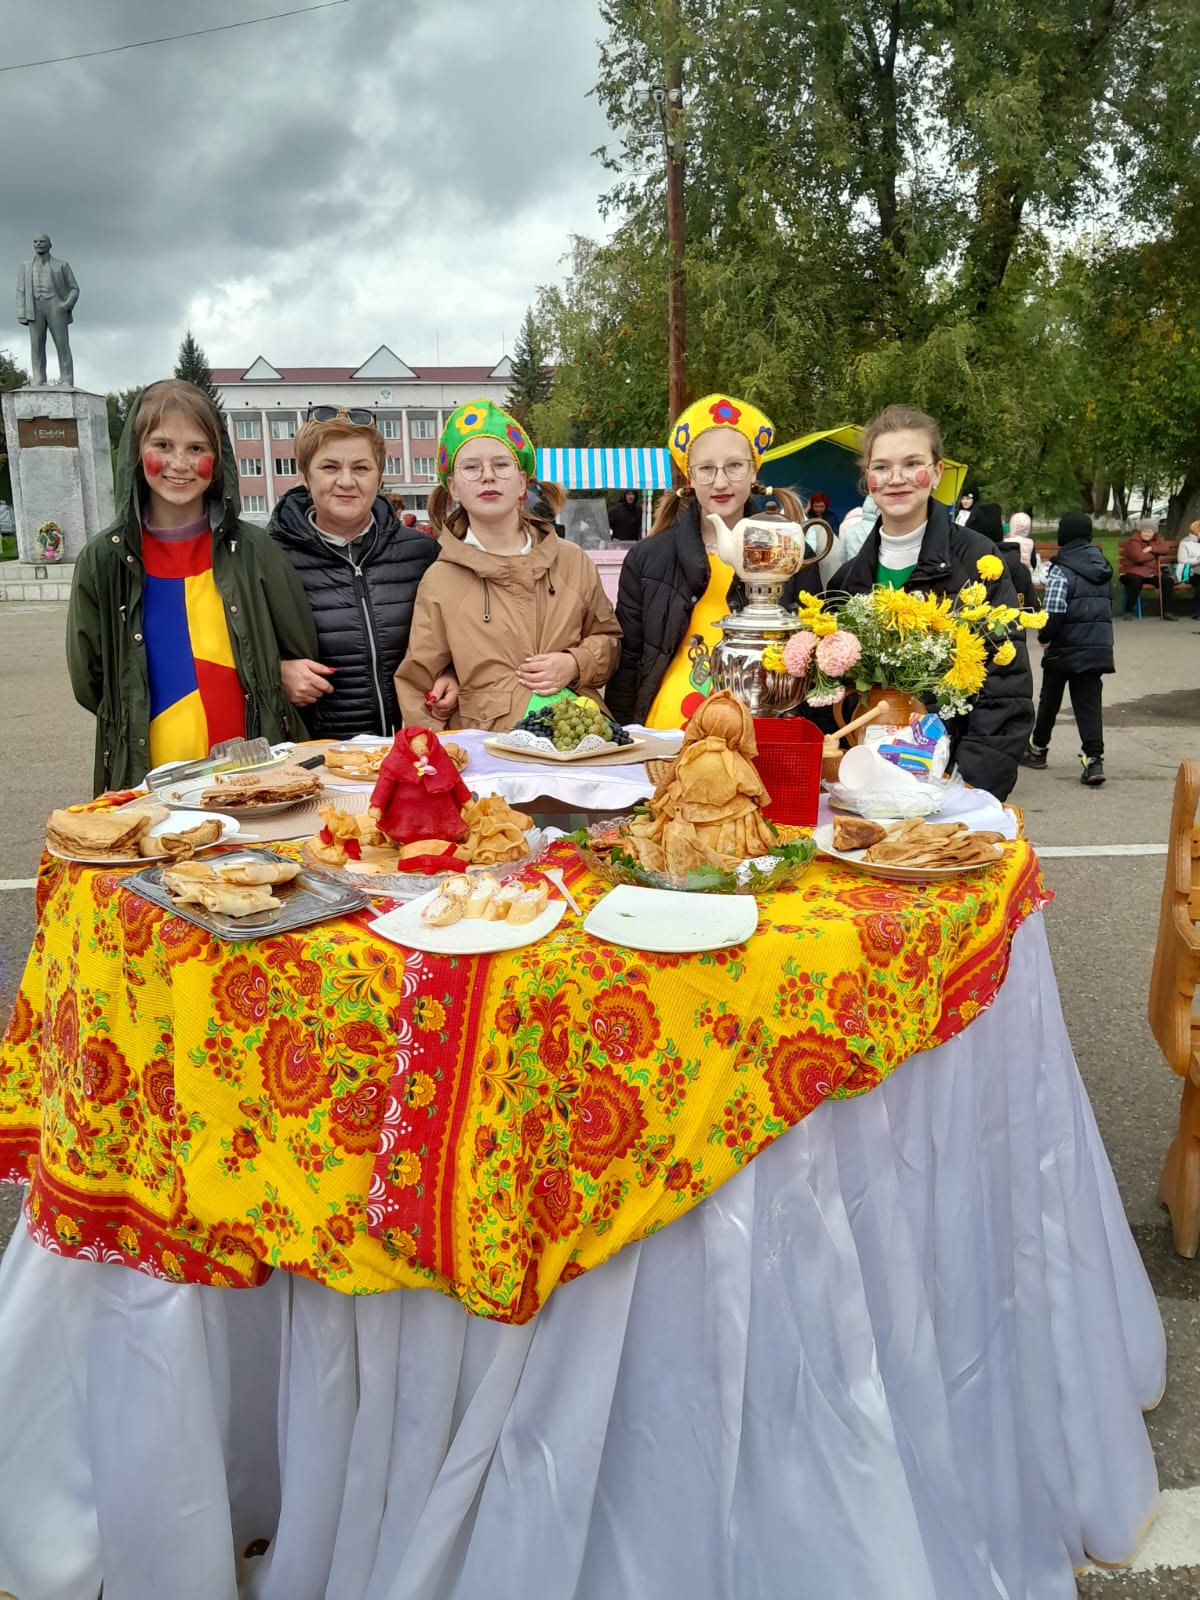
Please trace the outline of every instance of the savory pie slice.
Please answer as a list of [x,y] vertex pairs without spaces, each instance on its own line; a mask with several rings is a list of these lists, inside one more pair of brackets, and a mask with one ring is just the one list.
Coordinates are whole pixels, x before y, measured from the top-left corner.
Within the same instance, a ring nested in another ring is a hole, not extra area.
[[220,809],[224,806],[247,808],[301,801],[319,793],[323,785],[317,773],[292,765],[286,765],[275,769],[219,774],[212,785],[202,791],[199,804],[206,809]]
[[848,852],[871,847],[886,838],[887,830],[877,823],[860,817],[838,815],[833,822],[833,848],[841,852]]

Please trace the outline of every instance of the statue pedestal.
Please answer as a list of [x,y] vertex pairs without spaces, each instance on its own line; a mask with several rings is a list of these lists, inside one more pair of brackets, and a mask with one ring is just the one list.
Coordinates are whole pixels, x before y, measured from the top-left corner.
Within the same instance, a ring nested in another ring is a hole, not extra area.
[[74,561],[88,540],[114,518],[114,495],[105,397],[56,384],[15,389],[3,395],[3,415],[12,483],[19,561],[26,563],[45,563],[46,557],[37,540],[38,528],[47,522],[55,522],[62,530],[62,561]]

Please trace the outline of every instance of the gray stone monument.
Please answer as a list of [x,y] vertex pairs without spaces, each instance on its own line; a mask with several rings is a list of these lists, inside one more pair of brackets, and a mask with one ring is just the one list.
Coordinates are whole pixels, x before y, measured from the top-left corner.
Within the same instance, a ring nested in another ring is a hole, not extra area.
[[[56,567],[77,557],[89,539],[114,517],[113,483],[105,397],[75,388],[68,329],[80,289],[68,264],[51,257],[49,236],[38,235],[33,257],[22,265],[17,282],[17,317],[30,328],[34,382],[3,395],[3,418],[11,473],[19,562],[36,565],[39,577],[52,575]],[[56,385],[46,381],[45,360],[47,333],[54,339],[61,379]],[[39,529],[53,523],[61,533],[39,537]]]
[[70,347],[69,326],[73,319],[73,309],[79,298],[79,287],[68,262],[56,260],[51,254],[51,241],[47,233],[37,235],[33,241],[34,255],[22,264],[17,280],[17,320],[30,329],[32,386],[44,386],[47,382],[46,359],[47,332],[52,336],[58,360],[60,384],[74,385],[73,362]]

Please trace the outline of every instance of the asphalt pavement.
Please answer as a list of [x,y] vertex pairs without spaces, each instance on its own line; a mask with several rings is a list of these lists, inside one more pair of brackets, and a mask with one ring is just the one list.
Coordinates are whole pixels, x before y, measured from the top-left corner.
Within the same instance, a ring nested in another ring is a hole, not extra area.
[[[1149,1420],[1163,1489],[1172,1490],[1170,1528],[1131,1572],[1110,1575],[1088,1570],[1078,1580],[1081,1600],[1171,1600],[1200,1593],[1200,1263],[1176,1258],[1156,1192],[1159,1170],[1177,1120],[1180,1085],[1160,1056],[1147,1027],[1146,1007],[1175,774],[1181,760],[1200,755],[1200,623],[1146,619],[1116,622],[1118,672],[1105,682],[1106,785],[1094,790],[1079,785],[1078,741],[1068,706],[1061,713],[1046,771],[1023,771],[1012,801],[1024,810],[1026,832],[1042,848],[1045,879],[1056,898],[1045,914],[1056,974],[1075,1052],[1111,1159],[1130,1224],[1156,1291],[1168,1335],[1169,1373],[1165,1398]],[[10,1007],[33,935],[33,893],[25,884],[36,874],[46,816],[53,807],[86,799],[91,793],[92,719],[73,703],[63,655],[64,605],[0,605],[0,748],[4,753],[4,826],[0,841],[0,1016]],[[0,1185],[0,1246],[16,1224],[17,1196],[11,1188]],[[1089,852],[1114,845],[1144,848],[1144,853],[1114,855]]]

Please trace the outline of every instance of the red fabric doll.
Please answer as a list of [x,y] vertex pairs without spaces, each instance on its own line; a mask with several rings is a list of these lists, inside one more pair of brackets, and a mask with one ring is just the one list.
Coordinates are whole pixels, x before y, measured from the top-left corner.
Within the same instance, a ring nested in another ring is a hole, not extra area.
[[401,729],[382,765],[371,799],[371,807],[379,811],[378,828],[395,843],[403,845],[422,839],[461,840],[467,832],[460,809],[470,798],[470,792],[435,734],[420,728]]

